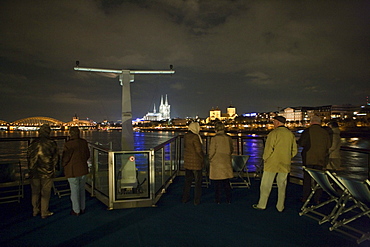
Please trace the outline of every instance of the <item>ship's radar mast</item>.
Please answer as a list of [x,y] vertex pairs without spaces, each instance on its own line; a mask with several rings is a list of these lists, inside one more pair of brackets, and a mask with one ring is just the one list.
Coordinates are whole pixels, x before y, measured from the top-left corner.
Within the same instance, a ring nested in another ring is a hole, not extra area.
[[79,67],[79,61],[76,61],[76,65],[74,68],[75,71],[79,71],[92,72],[117,74],[119,77],[120,84],[122,87],[122,146],[122,150],[127,150],[129,151],[134,150],[134,143],[132,125],[132,114],[131,99],[130,82],[134,82],[134,76],[142,74],[163,74],[165,75],[170,74],[174,74],[175,72],[172,65],[170,65],[170,70],[129,70],[121,69],[123,70],[111,69],[93,68]]

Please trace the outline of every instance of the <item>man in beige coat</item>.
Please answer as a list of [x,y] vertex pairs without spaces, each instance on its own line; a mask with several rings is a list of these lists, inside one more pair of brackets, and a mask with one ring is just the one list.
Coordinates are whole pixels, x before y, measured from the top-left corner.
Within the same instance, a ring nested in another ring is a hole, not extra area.
[[209,150],[210,168],[210,178],[213,182],[215,186],[215,202],[219,204],[221,201],[220,197],[220,193],[222,188],[224,189],[226,196],[226,202],[231,204],[231,188],[230,184],[229,179],[234,177],[233,176],[232,161],[233,145],[231,137],[225,134],[224,128],[225,129],[224,125],[220,122],[215,124],[216,135],[211,139],[210,144]]
[[254,204],[252,208],[263,210],[266,208],[267,203],[275,177],[277,182],[278,190],[278,200],[276,206],[277,210],[281,213],[284,209],[285,197],[287,181],[287,178],[291,168],[291,160],[297,153],[297,146],[295,137],[291,131],[284,126],[286,119],[280,115],[273,118],[274,130],[270,132],[267,138],[263,155],[264,165],[264,172],[261,180],[260,191],[260,198],[258,204]]

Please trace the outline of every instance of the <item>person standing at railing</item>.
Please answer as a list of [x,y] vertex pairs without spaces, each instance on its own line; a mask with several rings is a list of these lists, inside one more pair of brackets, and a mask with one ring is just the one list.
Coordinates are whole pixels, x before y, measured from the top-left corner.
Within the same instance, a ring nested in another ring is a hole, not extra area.
[[199,205],[201,200],[202,190],[202,172],[204,165],[204,154],[202,144],[202,140],[199,134],[200,128],[199,123],[193,122],[189,124],[188,131],[184,137],[184,158],[185,178],[185,182],[183,190],[182,201],[183,203],[187,203],[190,199],[190,195],[191,185],[194,179],[195,184],[194,191],[194,205]]
[[[326,167],[328,160],[328,151],[331,146],[331,139],[328,131],[324,129],[321,125],[321,118],[315,115],[311,117],[310,126],[303,131],[301,136],[299,140],[298,139],[298,144],[303,147],[302,154],[302,163],[304,167],[315,169],[322,170]],[[313,181],[310,175],[304,170],[303,179],[303,193],[302,202],[305,202],[311,192],[311,186]],[[316,203],[319,203],[321,195],[319,191],[315,195],[314,199]]]
[[215,127],[216,135],[212,138],[211,138],[209,150],[210,170],[210,178],[214,184],[215,188],[215,202],[219,204],[221,203],[221,190],[223,189],[225,193],[226,197],[226,202],[231,203],[232,196],[230,183],[229,179],[233,177],[232,159],[233,147],[232,138],[225,133],[225,126],[220,122],[216,122]]
[[62,164],[64,168],[65,177],[67,178],[70,185],[71,193],[72,210],[69,214],[77,216],[85,213],[85,190],[86,176],[88,173],[88,166],[87,162],[90,156],[90,152],[89,150],[87,140],[80,138],[80,131],[78,127],[74,126],[75,127],[71,127],[69,132],[70,138],[69,140],[65,142],[63,151]]
[[291,159],[297,154],[298,150],[296,140],[294,134],[289,129],[285,127],[286,118],[281,116],[277,116],[273,118],[274,130],[268,134],[263,155],[264,165],[264,169],[261,181],[260,190],[260,198],[258,204],[251,205],[254,209],[265,210],[272,187],[272,185],[276,176],[276,180],[278,188],[278,198],[276,207],[279,212],[283,212],[284,208],[286,194],[287,178],[291,168]]
[[36,216],[40,214],[43,219],[53,215],[54,213],[49,211],[49,205],[51,190],[53,183],[53,179],[58,161],[58,151],[56,142],[50,139],[50,134],[51,130],[49,125],[43,124],[39,130],[39,137],[30,144],[27,150],[27,155],[30,178],[30,182],[32,193],[33,216]]
[[340,170],[341,168],[341,157],[340,153],[341,141],[339,126],[337,122],[333,121],[328,124],[332,131],[332,144],[330,148],[329,149],[329,161],[327,167],[327,169],[334,171]]

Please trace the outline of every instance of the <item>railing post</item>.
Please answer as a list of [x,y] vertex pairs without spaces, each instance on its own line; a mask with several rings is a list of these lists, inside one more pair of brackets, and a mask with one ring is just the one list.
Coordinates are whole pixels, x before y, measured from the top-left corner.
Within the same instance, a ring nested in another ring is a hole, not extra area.
[[162,149],[162,173],[161,180],[162,178],[161,184],[163,185],[165,181],[165,146],[163,146]]
[[91,171],[91,196],[94,197],[95,197],[95,181],[96,171],[98,168],[98,163],[99,151],[93,147],[93,157]]
[[367,154],[368,158],[368,178],[370,181],[370,153]]

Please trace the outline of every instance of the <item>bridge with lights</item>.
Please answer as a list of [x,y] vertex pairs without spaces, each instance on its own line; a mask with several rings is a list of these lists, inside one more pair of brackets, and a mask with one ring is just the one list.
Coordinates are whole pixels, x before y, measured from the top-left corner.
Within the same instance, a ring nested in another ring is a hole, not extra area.
[[3,121],[5,120],[0,120],[0,129],[7,130],[36,130],[44,124],[48,124],[53,129],[57,129],[64,130],[70,128],[68,127],[77,126],[83,128],[89,129],[91,128],[95,128],[97,124],[95,122],[87,120],[81,120],[77,117],[73,117],[72,121],[68,122],[65,122],[49,117],[36,116],[38,117],[30,117],[21,119],[11,122]]

